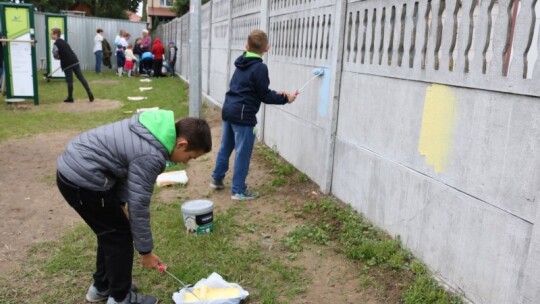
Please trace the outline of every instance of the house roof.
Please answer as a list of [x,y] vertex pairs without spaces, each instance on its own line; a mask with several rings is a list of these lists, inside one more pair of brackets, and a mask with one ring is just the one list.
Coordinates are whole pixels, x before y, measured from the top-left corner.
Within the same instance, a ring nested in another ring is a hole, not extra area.
[[132,21],[136,22],[141,21],[142,17],[133,12],[129,11],[127,11],[127,14],[130,21]]
[[170,10],[170,8],[162,7],[149,7],[148,6],[147,11],[148,16],[152,16],[169,17],[176,17],[176,13],[175,12]]

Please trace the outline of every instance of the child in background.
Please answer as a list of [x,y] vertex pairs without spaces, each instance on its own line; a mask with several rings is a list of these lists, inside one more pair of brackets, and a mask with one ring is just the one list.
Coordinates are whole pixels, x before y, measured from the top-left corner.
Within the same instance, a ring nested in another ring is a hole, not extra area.
[[134,62],[134,75],[138,77],[141,72],[140,63],[141,62],[139,62],[143,54],[141,46],[142,38],[138,37],[140,38],[136,38],[135,43],[133,48],[133,52],[134,56],[138,59]]
[[123,68],[125,64],[125,53],[123,48],[122,45],[119,44],[117,47],[116,53],[117,59],[117,64],[118,76],[121,77],[123,73]]
[[216,189],[224,189],[223,179],[229,167],[229,161],[232,151],[236,149],[235,156],[231,190],[233,200],[247,200],[255,198],[255,195],[247,190],[246,180],[255,139],[254,127],[257,123],[256,115],[259,110],[261,103],[281,105],[294,102],[297,95],[286,93],[278,93],[269,89],[270,80],[268,74],[268,68],[263,62],[262,57],[270,48],[266,33],[260,30],[254,30],[249,34],[245,52],[235,60],[236,69],[231,79],[222,110],[222,140],[220,149],[218,153],[210,187]]
[[119,42],[119,46],[120,45],[122,46],[124,50],[126,49],[128,45],[128,41],[130,38],[130,34],[128,32],[124,32],[124,33],[122,37]]
[[144,52],[142,55],[139,63],[140,65],[141,74],[146,75],[150,78],[153,74],[153,63],[154,57],[152,53],[150,52]]
[[134,65],[134,62],[138,59],[134,56],[133,51],[133,46],[132,44],[128,44],[128,46],[126,50],[125,51],[125,63],[124,67],[127,72],[128,77],[131,77],[131,73],[133,69]]
[[63,101],[69,103],[74,102],[73,95],[73,73],[76,76],[86,90],[90,103],[95,99],[88,84],[82,73],[78,59],[76,55],[68,43],[61,38],[61,29],[57,28],[53,28],[50,34],[52,40],[55,40],[53,47],[53,55],[55,59],[60,60],[61,67],[65,74],[65,78],[68,89],[68,97]]
[[154,57],[153,63],[154,73],[153,77],[162,77],[162,69],[165,50],[159,38],[155,38],[153,47],[152,48],[152,53]]
[[[145,111],[130,118],[90,130],[74,138],[57,161],[57,184],[60,192],[67,202],[82,218],[97,237],[96,270],[86,296],[88,302],[107,301],[107,304],[154,304],[159,302],[154,296],[144,296],[137,293],[136,286],[132,284],[132,272],[134,256],[134,246],[140,256],[140,261],[145,268],[158,269],[162,261],[154,252],[154,245],[150,223],[150,205],[157,176],[165,170],[167,161],[186,163],[210,151],[212,146],[210,129],[206,121],[195,118],[185,118],[175,123],[174,112],[165,110]],[[129,217],[125,212],[126,202],[128,207]]]
[[174,77],[175,75],[175,67],[177,55],[177,47],[176,47],[174,42],[170,41],[168,45],[168,54],[167,59],[168,57],[168,62],[169,68],[171,72],[171,77]]

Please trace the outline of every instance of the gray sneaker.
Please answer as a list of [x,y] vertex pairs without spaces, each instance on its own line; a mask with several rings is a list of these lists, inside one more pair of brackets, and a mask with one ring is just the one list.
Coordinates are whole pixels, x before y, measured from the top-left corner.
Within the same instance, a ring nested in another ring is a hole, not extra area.
[[213,178],[209,186],[214,189],[219,190],[224,189],[224,187],[223,180],[217,180]]
[[[92,284],[89,288],[87,293],[86,296],[86,300],[89,302],[98,302],[107,300],[109,298],[110,292],[108,289],[104,291],[100,291]],[[130,290],[134,292],[136,292],[138,287],[134,284],[132,284]]]
[[130,291],[126,298],[120,302],[115,301],[114,298],[110,297],[108,299],[107,304],[156,304],[158,303],[158,299],[156,297],[152,296],[139,295],[136,292]]

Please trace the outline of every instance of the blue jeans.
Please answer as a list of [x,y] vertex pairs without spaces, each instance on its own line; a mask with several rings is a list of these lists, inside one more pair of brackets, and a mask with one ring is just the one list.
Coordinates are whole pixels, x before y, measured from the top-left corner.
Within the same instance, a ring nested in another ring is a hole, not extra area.
[[245,182],[248,174],[250,162],[255,140],[254,127],[234,124],[224,120],[223,123],[222,140],[220,149],[217,156],[216,163],[212,176],[216,180],[222,180],[229,168],[229,160],[233,149],[236,150],[234,165],[232,184],[231,190],[233,194],[246,192],[247,186]]
[[96,51],[95,54],[96,60],[95,67],[95,71],[96,73],[100,73],[101,71],[101,65],[103,57],[103,51]]

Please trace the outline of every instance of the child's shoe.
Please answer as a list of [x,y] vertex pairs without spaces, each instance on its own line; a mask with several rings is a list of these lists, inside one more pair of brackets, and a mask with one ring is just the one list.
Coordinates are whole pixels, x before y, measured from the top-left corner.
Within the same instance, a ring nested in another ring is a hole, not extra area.
[[115,301],[114,298],[110,297],[108,299],[107,304],[156,304],[158,303],[158,299],[156,297],[152,296],[148,296],[140,295],[134,292],[130,291],[129,293],[123,301],[119,302]]
[[213,178],[209,186],[214,189],[219,190],[224,189],[224,187],[223,180],[217,180]]
[[[93,284],[89,287],[87,294],[86,295],[86,300],[89,302],[98,302],[107,300],[109,298],[110,292],[108,289],[103,291],[99,291]],[[132,283],[130,290],[134,292],[136,292],[138,288],[135,284]]]
[[92,93],[89,93],[88,95],[90,103],[91,102],[95,101],[94,100],[94,97]]
[[250,192],[246,190],[242,193],[236,193],[231,196],[231,199],[236,200],[251,200],[256,198],[257,197],[256,194]]
[[73,103],[74,101],[74,99],[70,97],[69,97],[65,99],[64,102],[69,103]]
[[94,285],[91,285],[88,290],[87,294],[86,295],[86,300],[89,302],[97,302],[104,301],[108,299],[110,293],[108,289],[100,292]]

